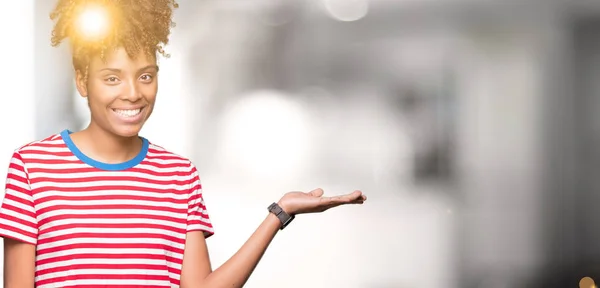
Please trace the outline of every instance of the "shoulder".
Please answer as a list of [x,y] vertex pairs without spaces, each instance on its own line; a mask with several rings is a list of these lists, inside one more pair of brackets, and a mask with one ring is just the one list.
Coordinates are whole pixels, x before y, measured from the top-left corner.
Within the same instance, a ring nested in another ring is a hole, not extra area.
[[26,169],[32,168],[32,166],[42,166],[57,162],[65,162],[68,157],[68,150],[60,133],[56,133],[47,137],[27,143],[13,150],[11,162],[21,165]]
[[25,154],[43,154],[47,153],[49,154],[58,153],[58,150],[64,149],[65,145],[63,140],[60,134],[54,134],[45,138],[33,141],[25,144],[13,150],[13,157],[21,157]]
[[180,168],[187,172],[191,174],[197,173],[197,169],[194,163],[190,159],[186,157],[168,150],[163,147],[152,142],[148,141],[148,151],[146,156],[147,160],[152,162],[159,163],[163,166],[167,168]]
[[146,157],[147,164],[157,167],[161,167],[162,173],[167,174],[182,181],[187,185],[191,187],[195,187],[200,185],[200,179],[198,171],[196,167],[192,161],[186,157],[177,154],[149,141],[148,142],[148,151]]
[[51,157],[51,155],[61,154],[64,150],[64,143],[60,134],[54,134],[45,138],[30,142],[13,149],[10,162],[13,165],[21,166],[25,169],[25,167],[30,165],[32,161],[35,162],[41,159],[47,159]]

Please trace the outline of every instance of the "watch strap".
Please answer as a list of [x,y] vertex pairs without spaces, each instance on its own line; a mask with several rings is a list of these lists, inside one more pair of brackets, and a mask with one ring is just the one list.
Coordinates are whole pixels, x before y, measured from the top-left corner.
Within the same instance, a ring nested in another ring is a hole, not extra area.
[[290,215],[283,210],[277,203],[273,203],[268,207],[268,211],[276,216],[280,221],[282,225],[281,224],[280,230],[282,230],[287,226],[293,221],[295,217],[294,215]]

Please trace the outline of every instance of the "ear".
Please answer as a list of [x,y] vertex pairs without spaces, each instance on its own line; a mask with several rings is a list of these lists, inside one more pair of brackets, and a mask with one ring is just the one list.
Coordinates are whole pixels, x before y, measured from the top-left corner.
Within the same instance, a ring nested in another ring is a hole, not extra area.
[[86,97],[88,96],[86,75],[80,70],[76,70],[75,77],[76,87],[79,93],[82,97]]

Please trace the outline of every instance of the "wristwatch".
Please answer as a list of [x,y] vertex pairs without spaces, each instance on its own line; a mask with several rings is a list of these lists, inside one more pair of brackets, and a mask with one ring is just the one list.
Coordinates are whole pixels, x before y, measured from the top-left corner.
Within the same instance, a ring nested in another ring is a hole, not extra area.
[[291,223],[293,219],[294,221],[295,215],[290,215],[285,212],[277,203],[272,203],[268,208],[269,212],[274,214],[280,220],[282,224],[279,230],[283,230],[289,223]]

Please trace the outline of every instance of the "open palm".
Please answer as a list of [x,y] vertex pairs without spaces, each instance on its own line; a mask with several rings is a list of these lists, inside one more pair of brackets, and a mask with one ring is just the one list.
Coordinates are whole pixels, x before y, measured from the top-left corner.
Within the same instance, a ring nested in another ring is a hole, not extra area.
[[279,202],[279,204],[283,210],[292,215],[298,214],[317,213],[322,212],[337,206],[349,204],[363,204],[366,200],[366,196],[360,191],[355,191],[349,194],[330,197],[323,196],[324,192],[321,188],[306,192],[289,192],[284,195]]

